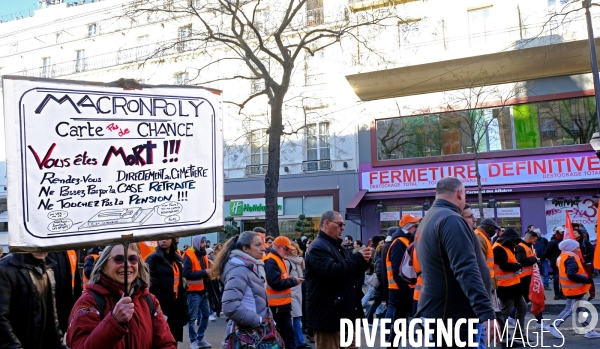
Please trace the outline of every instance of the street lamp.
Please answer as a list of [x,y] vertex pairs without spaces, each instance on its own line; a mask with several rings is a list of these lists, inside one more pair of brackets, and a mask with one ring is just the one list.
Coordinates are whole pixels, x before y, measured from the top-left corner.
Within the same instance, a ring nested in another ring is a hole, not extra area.
[[[600,127],[600,83],[596,53],[594,37],[590,11],[591,0],[583,0],[582,3],[583,8],[585,8],[588,37],[592,70],[596,104],[596,114],[598,122],[598,126]],[[590,141],[590,143],[599,159],[600,157],[600,134],[596,131]]]

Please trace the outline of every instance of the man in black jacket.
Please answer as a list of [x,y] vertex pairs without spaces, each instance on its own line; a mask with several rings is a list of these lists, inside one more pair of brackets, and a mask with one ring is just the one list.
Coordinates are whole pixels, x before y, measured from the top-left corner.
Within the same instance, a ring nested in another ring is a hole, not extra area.
[[539,265],[540,267],[540,273],[543,279],[544,286],[545,290],[550,290],[549,283],[549,262],[545,256],[547,250],[548,244],[548,239],[541,235],[541,229],[537,228],[533,230],[538,234],[539,237],[537,241],[534,245],[535,252],[540,261]]
[[63,342],[63,336],[59,326],[54,299],[55,280],[51,262],[46,266],[46,259],[47,253],[29,253],[25,254],[12,254],[0,260],[0,347],[7,348],[46,349],[67,349]]
[[556,227],[552,237],[548,244],[545,256],[549,261],[553,271],[553,278],[554,300],[565,299],[567,298],[562,294],[559,284],[559,273],[558,268],[556,262],[558,257],[560,256],[561,252],[558,246],[561,241],[563,241],[564,235],[564,227]]
[[[466,202],[466,193],[463,185],[457,178],[447,177],[438,181],[436,189],[436,200],[419,225],[420,237],[419,242],[416,246],[424,286],[419,299],[416,317],[443,319],[444,323],[447,319],[478,318],[480,322],[479,336],[490,326],[494,329],[495,314],[490,297],[491,289],[490,274],[478,240],[473,231],[467,224],[460,214]],[[463,326],[460,331],[461,340],[467,340],[467,327]]]
[[[583,263],[588,277],[592,278],[593,274],[593,264],[594,254],[595,250],[594,247],[583,235],[581,228],[574,228],[573,231],[575,238],[579,244],[581,253],[583,257]],[[588,301],[591,301],[595,299],[595,286],[592,282],[589,292],[589,296]]]
[[519,275],[522,269],[522,265],[518,261],[515,254],[515,248],[521,241],[520,233],[509,227],[493,246],[495,270],[498,283],[497,293],[501,306],[501,311],[505,319],[508,319],[513,309],[516,308],[516,314],[515,318],[519,323],[521,330],[526,325],[524,321],[527,309],[527,306],[522,294],[522,288]]
[[[293,324],[292,321],[292,299],[291,288],[300,284],[305,280],[302,278],[290,277],[286,266],[284,262],[285,258],[290,250],[295,250],[286,236],[280,236],[274,239],[273,247],[264,259],[266,279],[267,279],[267,296],[268,304],[273,314],[273,318],[285,343],[285,348],[296,349]],[[303,348],[311,346],[304,344]]]
[[[342,234],[345,224],[340,212],[328,211],[322,214],[320,223],[321,227],[317,237],[310,245],[305,256],[306,266],[307,296],[307,317],[308,327],[314,330],[317,349],[340,349],[340,318],[352,320],[365,317],[361,304],[362,290],[358,280],[368,268],[372,250],[367,249],[351,254],[342,246]],[[354,340],[350,348],[356,348]]]
[[75,272],[73,273],[68,251],[61,251],[59,252],[52,252],[48,254],[47,259],[52,266],[56,283],[55,290],[55,294],[57,314],[60,327],[62,332],[66,332],[68,325],[68,321],[71,310],[75,303],[82,293],[82,284],[81,275],[75,263]]

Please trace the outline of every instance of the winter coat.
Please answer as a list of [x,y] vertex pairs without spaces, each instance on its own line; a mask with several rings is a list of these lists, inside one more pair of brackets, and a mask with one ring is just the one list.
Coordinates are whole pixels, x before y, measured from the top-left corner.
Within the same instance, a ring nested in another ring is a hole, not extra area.
[[[296,285],[296,279],[292,277],[285,279],[281,278],[282,271],[277,263],[274,258],[270,258],[264,261],[264,263],[267,283],[273,290],[278,291],[282,291],[290,289]],[[292,303],[291,303],[280,306],[272,306],[273,313],[280,312],[291,312],[292,308]],[[278,253],[274,250],[272,250],[271,253],[281,258]]]
[[389,298],[389,287],[387,277],[387,272],[385,262],[386,264],[386,258],[387,252],[392,242],[393,241],[389,241],[384,243],[380,252],[380,255],[382,267],[378,275],[379,280],[380,284],[380,296],[382,300],[387,302]]
[[55,291],[56,301],[56,306],[58,319],[61,330],[64,334],[68,327],[68,320],[70,312],[77,299],[82,295],[82,283],[80,270],[78,267],[75,273],[75,283],[73,288],[71,266],[69,257],[67,251],[62,251],[60,252],[53,252],[49,253],[47,258],[53,265],[52,269],[53,269],[56,285]]
[[586,239],[582,237],[580,237],[578,241],[580,245],[581,254],[582,254],[584,260],[583,263],[584,264],[592,263],[594,258],[594,246]]
[[306,269],[305,279],[307,284],[306,316],[308,327],[314,330],[326,332],[340,332],[340,319],[344,318],[353,321],[358,318],[363,318],[364,314],[361,304],[362,295],[362,287],[358,281],[367,269],[369,264],[360,253],[351,254],[341,245],[343,240],[330,237],[321,230],[316,239],[312,242],[305,255]]
[[167,318],[167,322],[171,332],[176,341],[183,342],[183,327],[189,318],[186,292],[183,279],[183,267],[182,265],[183,259],[177,252],[173,253],[178,268],[180,273],[180,279],[177,298],[173,290],[174,274],[172,263],[168,261],[162,248],[158,247],[155,252],[149,255],[146,259],[150,272],[151,280],[149,291],[156,296],[161,306],[162,311]]
[[[578,264],[574,257],[568,256],[564,262],[566,272],[569,280],[574,282],[586,284],[590,284],[595,281],[584,274],[578,274],[579,268]],[[566,297],[572,299],[577,299],[581,298],[584,294],[580,295],[568,296]]]
[[[47,267],[42,267],[43,274],[37,267],[38,263],[31,254],[9,254],[0,261],[0,349],[53,349],[66,348],[63,343],[63,337],[59,327],[54,299],[55,287],[54,273],[51,269],[52,265],[51,260]],[[48,299],[41,299],[37,288],[33,282],[43,277],[46,273],[50,289]],[[48,312],[45,323],[39,317],[45,307]],[[44,338],[42,339],[43,329],[49,327]]]
[[[72,349],[125,349],[125,336],[129,336],[129,343],[133,344],[132,348],[139,349],[177,349],[177,344],[169,330],[168,325],[165,320],[158,301],[155,296],[150,294],[147,286],[137,279],[133,285],[134,291],[132,297],[135,311],[133,316],[125,326],[120,325],[112,315],[112,311],[116,304],[122,297],[122,285],[102,276],[100,282],[93,284],[89,282],[86,290],[75,304],[70,316],[70,324],[67,334],[67,345]],[[102,318],[98,310],[98,306],[93,295],[89,290],[93,290],[105,299],[105,306]],[[150,295],[155,310],[152,315],[145,295]]]
[[416,317],[447,319],[470,318],[478,318],[482,321],[495,318],[495,314],[490,297],[492,284],[489,271],[478,240],[473,230],[460,215],[461,209],[451,202],[441,199],[436,199],[420,224],[419,229],[420,235],[419,242],[416,246],[418,258],[422,273],[423,288],[420,295]]
[[[303,278],[304,260],[302,257],[295,257],[288,256],[286,259],[286,264],[290,277],[299,278]],[[302,317],[302,289],[300,284],[296,286],[292,287],[291,291],[292,293],[292,317]]]
[[223,311],[226,317],[230,319],[240,326],[250,328],[254,328],[260,325],[268,310],[267,299],[264,276],[261,276],[261,271],[262,261],[257,260],[240,250],[233,250],[229,260],[226,264],[222,273],[221,279],[224,283],[224,288],[222,299]]
[[552,237],[548,244],[546,252],[545,257],[549,260],[552,267],[554,269],[558,272],[558,269],[556,265],[556,261],[559,256],[560,256],[561,252],[561,251],[558,246],[562,239],[558,239],[554,236],[552,236]]
[[[509,272],[515,272],[523,268],[520,263],[508,263],[508,256],[506,252],[503,248],[497,247],[493,249],[494,257],[494,262],[501,270]],[[497,294],[499,299],[514,299],[519,298],[522,294],[522,286],[518,283],[511,286],[498,286],[497,290]],[[500,242],[503,241],[501,237]]]
[[[404,303],[412,303],[412,292],[407,282],[400,276],[400,267],[406,251],[407,247],[402,241],[398,241],[392,245],[391,245],[389,253],[390,260],[392,264],[392,272],[394,280],[398,286],[398,290],[389,290],[389,303],[398,306]],[[412,235],[408,234],[399,227],[392,236],[392,242],[401,237],[407,238],[410,242]],[[384,254],[382,262],[385,267],[386,265],[386,257]]]
[[545,255],[548,247],[549,242],[548,241],[545,237],[541,237],[534,245],[535,252],[537,257],[540,258],[540,261],[543,262],[547,259]]
[[[382,261],[381,253],[375,253],[374,256],[375,263],[374,272],[378,277],[379,283],[378,287],[375,290],[373,295],[373,299],[384,298],[382,297],[383,293],[384,287],[382,280],[381,274],[386,270],[384,264]],[[387,287],[387,282],[386,285]]]

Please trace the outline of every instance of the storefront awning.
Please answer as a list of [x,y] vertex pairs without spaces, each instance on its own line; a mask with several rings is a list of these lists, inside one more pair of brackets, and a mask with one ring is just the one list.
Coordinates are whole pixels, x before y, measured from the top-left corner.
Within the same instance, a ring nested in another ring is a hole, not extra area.
[[346,213],[349,214],[360,214],[360,203],[363,198],[368,191],[363,189],[358,192],[355,196],[349,203],[346,208]]
[[[484,195],[490,195],[535,192],[549,192],[569,190],[586,190],[584,189],[595,190],[600,188],[600,180],[590,180],[586,181],[555,182],[547,183],[527,183],[511,185],[495,186],[483,186]],[[428,197],[433,199],[435,192],[434,188],[424,190],[400,191],[378,192],[368,192],[360,199],[369,200],[403,199],[410,198],[424,198]],[[467,196],[477,195],[477,187],[467,187]]]

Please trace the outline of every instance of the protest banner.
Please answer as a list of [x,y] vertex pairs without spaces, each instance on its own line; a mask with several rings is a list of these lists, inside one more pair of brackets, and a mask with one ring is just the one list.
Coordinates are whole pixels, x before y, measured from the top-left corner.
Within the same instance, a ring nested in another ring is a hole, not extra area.
[[7,164],[9,243],[11,251],[46,251],[112,243],[119,241],[137,241],[190,235],[223,229],[223,213],[222,97],[220,91],[184,86],[145,86],[139,89],[125,89],[109,84],[4,76],[3,81]]

